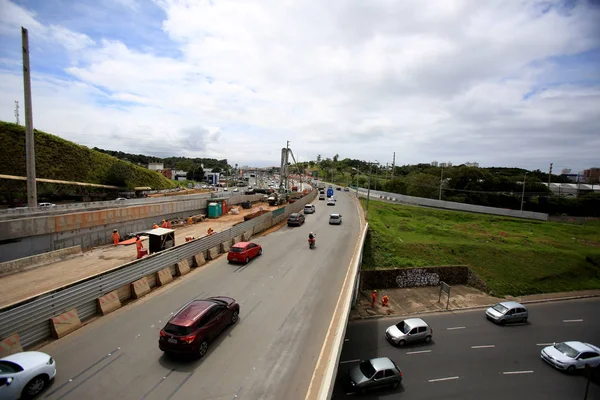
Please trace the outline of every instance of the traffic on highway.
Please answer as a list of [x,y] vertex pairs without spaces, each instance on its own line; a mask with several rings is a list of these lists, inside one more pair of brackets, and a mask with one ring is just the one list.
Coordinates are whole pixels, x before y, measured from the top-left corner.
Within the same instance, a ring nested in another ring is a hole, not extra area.
[[[600,349],[594,345],[600,337],[600,322],[598,315],[600,299],[586,299],[534,304],[527,306],[528,318],[524,323],[523,318],[504,324],[490,321],[485,309],[420,315],[408,318],[384,318],[349,322],[347,329],[334,390],[333,400],[354,396],[366,399],[384,398],[389,399],[503,399],[510,398],[545,399],[584,399],[588,376],[583,370],[586,363],[595,368],[600,364]],[[588,387],[587,399],[600,399],[600,388],[597,381]],[[391,360],[382,371],[369,367],[370,377],[360,372],[371,362],[375,368],[383,360]],[[394,365],[401,372],[401,386],[394,370]]]
[[[10,360],[0,361],[1,398],[15,398],[14,393],[28,397],[37,394],[48,399],[225,399],[296,399],[306,395],[346,272],[340,265],[349,265],[355,248],[346,243],[356,243],[360,224],[356,201],[350,196],[339,196],[334,210],[345,215],[344,229],[330,225],[327,207],[315,207],[300,226],[290,227],[285,223],[267,235],[253,237],[251,241],[237,243],[229,252],[179,280],[88,324],[67,336],[39,348],[56,372],[54,378],[46,376],[18,386],[15,371],[19,366]],[[318,246],[314,252],[305,245],[310,232],[318,234]]]

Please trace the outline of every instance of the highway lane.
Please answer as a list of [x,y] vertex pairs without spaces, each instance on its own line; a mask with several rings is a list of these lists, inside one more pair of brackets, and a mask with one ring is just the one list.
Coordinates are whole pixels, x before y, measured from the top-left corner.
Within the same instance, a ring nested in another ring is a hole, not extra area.
[[[105,317],[100,318],[72,334],[41,349],[57,360],[58,373],[54,383],[44,395],[49,399],[201,399],[304,399],[359,233],[360,222],[354,200],[340,194],[337,206],[329,207],[315,199],[316,213],[307,216],[307,222],[302,227],[292,228],[285,227],[266,236],[252,239],[264,246],[264,254],[247,265],[229,265],[223,256],[180,280]],[[201,360],[172,359],[163,355],[158,348],[158,333],[172,313],[192,298],[224,294],[236,298],[241,305],[240,322],[225,331],[209,348],[208,354]],[[328,214],[334,211],[344,214],[343,226],[328,226]],[[310,230],[317,232],[317,249],[308,249],[307,237]]]
[[[529,305],[530,317],[528,323],[503,326],[496,325],[486,320],[483,309],[448,313],[426,314],[421,317],[432,326],[434,340],[429,344],[420,343],[398,348],[388,343],[384,336],[385,329],[403,317],[349,322],[341,358],[333,399],[345,398],[352,393],[344,384],[344,374],[361,359],[385,356],[394,359],[403,371],[404,376],[403,387],[400,391],[384,390],[363,396],[360,398],[413,399],[503,399],[520,397],[530,399],[583,399],[586,381],[583,375],[570,376],[548,366],[540,358],[540,352],[544,345],[567,340],[579,340],[600,346],[600,298],[536,304]],[[592,382],[587,399],[600,399],[600,386]]]

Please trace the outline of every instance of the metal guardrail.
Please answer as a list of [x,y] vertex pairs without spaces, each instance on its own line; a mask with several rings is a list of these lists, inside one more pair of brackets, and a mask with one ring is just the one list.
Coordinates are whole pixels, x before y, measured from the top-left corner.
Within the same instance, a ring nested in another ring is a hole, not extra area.
[[248,231],[255,233],[255,227],[263,227],[271,219],[269,226],[276,224],[293,212],[298,212],[309,202],[313,200],[317,192],[314,191],[294,203],[286,205],[284,213],[280,216],[274,217],[270,212],[235,226],[230,229],[212,235],[188,242],[121,266],[116,269],[103,273],[7,307],[0,311],[0,340],[16,333],[20,334],[21,343],[24,347],[37,343],[51,336],[50,319],[76,307],[81,320],[85,320],[97,313],[97,299],[105,294],[181,261],[189,259],[198,254],[216,246]]

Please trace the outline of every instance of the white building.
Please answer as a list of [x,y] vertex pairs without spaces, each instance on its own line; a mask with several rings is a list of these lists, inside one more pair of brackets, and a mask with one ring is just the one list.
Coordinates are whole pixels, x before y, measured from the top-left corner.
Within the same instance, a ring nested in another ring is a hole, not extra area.
[[480,168],[479,167],[479,163],[477,162],[466,162],[464,165],[468,167]]
[[162,163],[148,163],[148,167],[146,167],[150,170],[156,171],[160,171],[164,169],[164,164]]

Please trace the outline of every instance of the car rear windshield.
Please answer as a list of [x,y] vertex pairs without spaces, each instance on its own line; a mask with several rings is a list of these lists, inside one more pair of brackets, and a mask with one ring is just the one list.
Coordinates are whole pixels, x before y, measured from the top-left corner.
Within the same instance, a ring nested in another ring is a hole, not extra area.
[[179,336],[183,336],[187,335],[191,333],[191,327],[181,326],[169,323],[165,326],[164,331],[168,333]]
[[503,314],[508,310],[508,308],[500,304],[495,304],[497,305],[493,306],[493,309]]
[[339,216],[335,215],[333,215],[329,217],[331,218],[329,219],[339,219]]
[[232,252],[237,253],[243,252],[244,248],[240,247],[234,247],[230,248],[231,253]]
[[363,361],[360,365],[360,369],[364,376],[368,378],[371,378],[376,372],[375,368],[373,366],[369,360],[365,361]]
[[559,343],[554,346],[558,351],[559,351],[567,356],[571,358],[575,358],[579,354],[576,350],[569,346],[565,343]]

